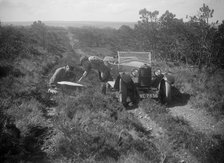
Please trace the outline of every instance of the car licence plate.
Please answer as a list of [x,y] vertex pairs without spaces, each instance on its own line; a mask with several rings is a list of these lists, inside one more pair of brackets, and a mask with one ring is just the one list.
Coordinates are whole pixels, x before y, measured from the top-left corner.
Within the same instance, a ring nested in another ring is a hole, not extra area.
[[144,98],[142,99],[149,98],[158,98],[158,94],[154,93],[149,93],[151,94],[147,93],[143,93],[145,94],[140,94],[140,98]]

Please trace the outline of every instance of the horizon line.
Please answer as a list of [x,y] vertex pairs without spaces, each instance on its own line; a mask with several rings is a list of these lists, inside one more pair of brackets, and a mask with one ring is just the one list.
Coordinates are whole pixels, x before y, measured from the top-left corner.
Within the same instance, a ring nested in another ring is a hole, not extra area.
[[118,22],[122,23],[126,22],[127,23],[134,23],[139,21],[110,21],[96,20],[16,20],[4,21],[0,20],[0,22],[33,22],[37,21],[46,22]]

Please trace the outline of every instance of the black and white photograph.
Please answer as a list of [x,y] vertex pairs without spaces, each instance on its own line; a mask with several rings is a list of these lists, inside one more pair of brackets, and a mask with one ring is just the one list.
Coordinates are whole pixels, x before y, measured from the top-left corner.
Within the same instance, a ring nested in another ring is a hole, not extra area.
[[7,163],[224,163],[224,0],[0,0],[0,163]]

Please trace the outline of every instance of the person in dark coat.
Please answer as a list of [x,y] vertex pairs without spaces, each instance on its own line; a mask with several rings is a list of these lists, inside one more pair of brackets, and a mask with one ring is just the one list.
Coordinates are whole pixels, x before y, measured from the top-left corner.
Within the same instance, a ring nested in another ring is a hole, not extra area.
[[128,107],[129,103],[127,102],[127,98],[129,97],[133,105],[137,105],[139,101],[140,97],[136,87],[132,79],[130,74],[126,73],[120,73],[117,78],[115,82],[114,88],[115,90],[119,90],[120,98],[120,100],[125,107]]

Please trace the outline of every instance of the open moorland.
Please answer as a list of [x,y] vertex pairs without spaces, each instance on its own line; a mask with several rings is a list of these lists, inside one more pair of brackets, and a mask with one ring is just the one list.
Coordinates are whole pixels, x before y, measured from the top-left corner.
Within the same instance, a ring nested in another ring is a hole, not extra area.
[[[0,162],[79,162],[144,163],[148,162],[157,163],[222,163],[224,159],[224,64],[224,21],[219,25],[206,21],[211,17],[206,17],[201,9],[201,16],[190,17],[187,22],[176,18],[174,14],[167,11],[159,19],[157,12],[150,12],[144,9],[139,12],[141,19],[133,28],[124,25],[117,29],[113,28],[80,27],[55,27],[49,26],[40,21],[36,21],[27,26],[0,25]],[[152,72],[158,68],[165,72],[172,73],[175,78],[172,97],[172,102],[169,106],[163,105],[155,99],[145,99],[139,102],[138,108],[125,109],[115,96],[101,94],[97,73],[93,72],[82,83],[89,89],[63,92],[53,95],[48,93],[48,82],[56,69],[67,64],[74,66],[75,78],[79,79],[83,72],[79,62],[80,57],[84,55],[89,56],[94,55],[102,58],[117,55],[117,51],[150,51],[152,55]]]

